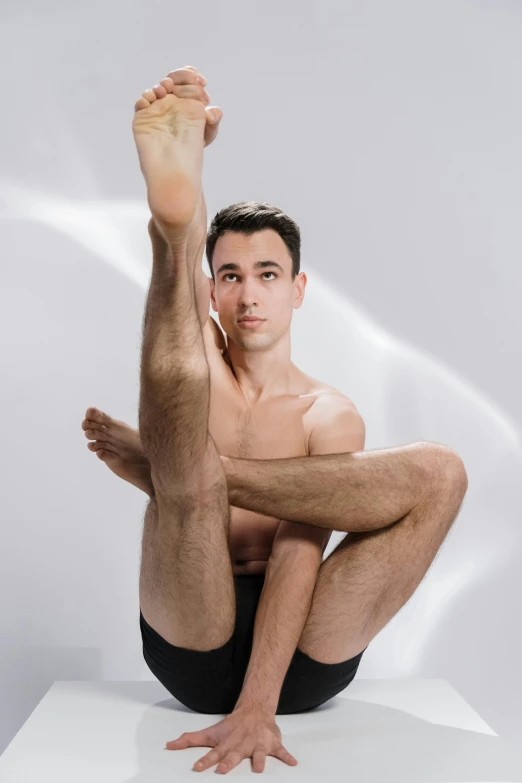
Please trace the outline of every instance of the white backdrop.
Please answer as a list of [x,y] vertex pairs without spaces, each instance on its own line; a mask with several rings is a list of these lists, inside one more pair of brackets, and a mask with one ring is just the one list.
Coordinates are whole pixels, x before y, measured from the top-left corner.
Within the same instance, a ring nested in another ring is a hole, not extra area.
[[[251,198],[282,206],[302,227],[302,269],[309,277],[304,303],[293,315],[292,360],[307,373],[333,385],[353,399],[367,423],[367,450],[431,439],[459,451],[468,470],[469,488],[459,517],[417,593],[369,646],[357,674],[362,678],[445,677],[500,735],[513,740],[522,733],[522,637],[519,626],[521,527],[522,272],[521,268],[522,146],[522,6],[512,2],[339,2],[200,3],[187,5],[155,2],[4,4],[0,15],[2,110],[0,157],[2,409],[0,586],[2,598],[0,693],[0,753],[55,680],[131,680],[152,678],[142,658],[139,629],[138,573],[145,494],[116,478],[88,448],[81,425],[87,406],[95,406],[136,426],[141,321],[151,261],[145,189],[131,133],[133,105],[142,92],[174,69],[191,63],[206,75],[211,102],[225,111],[218,139],[205,153],[204,184],[210,218],[224,205]],[[333,534],[325,558],[343,535]]]

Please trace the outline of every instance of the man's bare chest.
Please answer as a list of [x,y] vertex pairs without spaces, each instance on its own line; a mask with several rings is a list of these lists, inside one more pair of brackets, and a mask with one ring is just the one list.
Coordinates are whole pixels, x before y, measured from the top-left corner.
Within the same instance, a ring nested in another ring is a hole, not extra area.
[[210,397],[209,430],[220,454],[232,457],[246,459],[270,459],[295,456],[306,456],[308,452],[308,442],[312,419],[310,414],[316,395],[310,392],[304,386],[301,394],[282,394],[251,405],[245,400],[229,367],[220,356],[209,363],[211,376]]
[[[213,352],[209,361],[211,382],[210,391],[209,431],[220,454],[239,459],[271,459],[308,455],[308,440],[312,425],[310,413],[316,396],[304,387],[302,394],[284,394],[250,406],[242,396],[233,373],[220,354]],[[263,573],[270,555],[275,534],[280,523],[279,519],[231,506],[229,544],[234,574],[251,573]]]

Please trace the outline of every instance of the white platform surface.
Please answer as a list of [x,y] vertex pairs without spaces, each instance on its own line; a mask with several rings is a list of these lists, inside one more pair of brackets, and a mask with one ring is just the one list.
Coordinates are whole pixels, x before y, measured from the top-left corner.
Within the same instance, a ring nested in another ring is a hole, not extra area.
[[[225,774],[229,777],[242,778],[262,774],[273,780],[376,782],[422,783],[427,780],[436,783],[522,781],[522,755],[493,731],[445,679],[355,679],[344,692],[310,713],[276,716],[284,744],[299,762],[294,768],[269,755],[264,773],[253,773],[249,758]],[[131,682],[79,681],[55,681],[0,758],[0,782],[7,783],[120,783],[127,780],[154,783],[194,780],[196,775],[215,775],[216,765],[198,773],[191,766],[210,749],[201,747],[167,751],[164,744],[185,732],[206,728],[224,717],[196,713],[181,704],[156,680]]]

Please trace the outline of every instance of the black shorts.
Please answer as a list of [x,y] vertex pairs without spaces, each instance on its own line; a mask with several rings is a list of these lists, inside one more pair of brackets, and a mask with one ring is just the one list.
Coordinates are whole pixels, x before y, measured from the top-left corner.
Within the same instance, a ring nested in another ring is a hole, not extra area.
[[[140,625],[142,637],[144,658],[151,672],[178,701],[196,712],[211,714],[228,714],[232,712],[239,697],[250,657],[257,606],[263,587],[265,574],[255,575],[234,575],[236,598],[236,621],[233,635],[227,643],[219,648],[207,651],[198,651],[172,645],[160,636],[145,620],[140,609]],[[296,648],[281,689],[276,714],[291,714],[306,711],[322,705],[347,687],[354,678],[364,651],[344,662],[331,664],[316,661]]]

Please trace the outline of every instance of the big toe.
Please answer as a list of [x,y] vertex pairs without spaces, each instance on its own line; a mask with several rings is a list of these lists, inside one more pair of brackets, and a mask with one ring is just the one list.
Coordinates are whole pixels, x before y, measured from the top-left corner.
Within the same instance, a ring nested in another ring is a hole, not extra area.
[[[107,425],[110,421],[110,417],[106,414],[98,409],[91,407],[87,409],[84,423],[88,422],[92,422],[96,423],[100,425]],[[89,427],[88,426],[83,428],[85,429]]]

